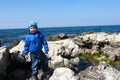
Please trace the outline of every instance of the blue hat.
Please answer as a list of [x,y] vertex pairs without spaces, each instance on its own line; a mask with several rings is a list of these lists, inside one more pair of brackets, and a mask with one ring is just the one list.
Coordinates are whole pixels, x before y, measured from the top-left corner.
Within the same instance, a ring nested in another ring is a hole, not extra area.
[[30,27],[28,28],[33,27],[37,28],[37,22],[33,21],[31,22],[29,22],[28,26]]

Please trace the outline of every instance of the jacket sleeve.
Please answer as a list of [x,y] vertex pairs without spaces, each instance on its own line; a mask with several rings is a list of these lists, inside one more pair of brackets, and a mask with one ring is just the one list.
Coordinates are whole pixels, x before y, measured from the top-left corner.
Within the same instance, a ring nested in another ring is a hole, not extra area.
[[44,52],[47,53],[48,53],[49,49],[48,44],[43,34],[43,40]]
[[24,49],[23,54],[26,55],[28,54],[29,50],[30,43],[27,35],[26,37],[24,47]]

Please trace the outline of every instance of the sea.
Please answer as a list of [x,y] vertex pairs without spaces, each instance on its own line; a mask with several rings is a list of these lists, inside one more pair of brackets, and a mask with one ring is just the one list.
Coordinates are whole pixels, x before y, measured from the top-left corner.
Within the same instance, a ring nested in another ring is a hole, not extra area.
[[[54,35],[59,33],[72,34],[79,34],[85,32],[120,32],[120,25],[107,25],[103,26],[74,26],[60,27],[51,27],[39,28],[39,31],[43,33],[45,36],[47,40],[48,36]],[[24,40],[25,40],[26,33],[27,34],[29,33],[29,29],[27,28],[23,28],[25,29],[0,29],[0,41],[4,43],[0,45],[1,46],[7,46],[11,45],[14,40],[19,40],[17,41]]]

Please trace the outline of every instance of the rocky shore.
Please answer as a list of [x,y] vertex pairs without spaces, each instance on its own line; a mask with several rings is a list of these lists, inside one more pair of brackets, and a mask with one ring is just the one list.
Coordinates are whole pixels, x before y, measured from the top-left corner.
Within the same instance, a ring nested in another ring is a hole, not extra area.
[[[91,32],[87,33],[84,33],[77,35],[70,36],[72,35],[67,36],[66,34],[60,34],[59,37],[57,35],[57,38],[61,38],[59,41],[48,41],[49,49],[49,54],[48,52],[49,60],[49,64],[50,70],[45,72],[43,72],[40,68],[39,72],[38,77],[39,80],[120,80],[120,71],[115,68],[110,64],[114,64],[115,62],[119,64],[120,56],[120,33],[115,33],[97,32]],[[26,60],[25,59],[22,55],[22,54],[24,42],[22,39],[19,44],[11,49],[9,49],[6,47],[0,47],[0,79],[3,80],[29,80],[30,76],[31,76],[30,71],[31,73],[30,66],[30,59]],[[93,63],[98,63],[96,64]],[[72,40],[71,38],[72,36]]]

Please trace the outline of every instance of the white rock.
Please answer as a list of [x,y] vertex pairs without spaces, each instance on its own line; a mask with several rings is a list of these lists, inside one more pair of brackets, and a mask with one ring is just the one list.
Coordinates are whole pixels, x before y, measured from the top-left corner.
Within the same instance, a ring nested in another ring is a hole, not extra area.
[[19,44],[11,49],[10,52],[11,53],[13,53],[19,51],[21,55],[24,48],[24,41],[22,39]]
[[102,73],[105,77],[105,80],[119,80],[116,78],[120,77],[120,75],[118,75],[120,72],[117,70],[113,68],[108,68],[104,70],[103,69]]
[[120,42],[120,33],[118,34],[116,34],[115,37],[115,42]]
[[63,62],[64,64],[64,59],[60,56],[56,56],[54,55],[49,62],[49,67],[50,67],[54,69],[58,67],[64,66]]
[[101,33],[97,33],[97,39],[95,40],[100,41],[105,41],[107,38],[107,33],[103,32],[99,32]]
[[[60,41],[48,42],[48,45],[49,45],[49,53],[48,52],[49,56],[51,56],[52,57],[53,55],[59,55],[62,54],[62,52],[63,50],[61,50],[61,47],[64,47],[67,54],[75,56],[79,52],[79,47],[71,40],[70,39],[60,40]],[[70,50],[71,50],[71,53]],[[72,53],[72,54],[71,54]]]
[[55,70],[52,76],[51,76],[49,80],[79,80],[74,74],[74,72],[68,68],[60,67],[62,68],[59,68],[55,69]]

